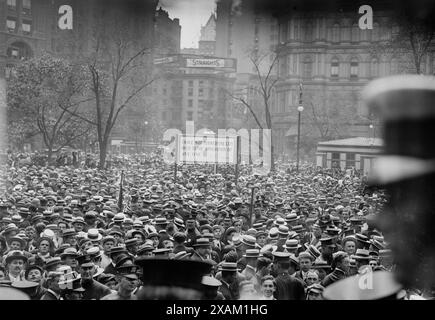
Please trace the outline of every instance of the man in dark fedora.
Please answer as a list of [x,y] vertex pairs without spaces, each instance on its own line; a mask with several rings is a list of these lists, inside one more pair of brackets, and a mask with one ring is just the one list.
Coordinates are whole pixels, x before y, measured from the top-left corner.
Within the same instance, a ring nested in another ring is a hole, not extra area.
[[41,298],[41,300],[61,300],[61,289],[59,285],[59,282],[62,275],[62,272],[58,271],[49,271],[47,275],[45,285],[47,289]]
[[111,293],[111,290],[107,287],[94,279],[94,275],[96,270],[96,267],[90,254],[84,254],[76,258],[79,265],[78,271],[80,272],[82,286],[85,290],[83,294],[83,300],[99,300],[103,297]]
[[132,293],[137,289],[139,281],[138,272],[138,267],[132,263],[128,263],[121,266],[117,267],[117,272],[116,279],[118,283],[118,288],[117,292],[104,296],[101,300],[137,300],[137,296]]
[[195,244],[192,245],[195,249],[195,250],[191,257],[192,260],[203,261],[207,260],[211,258],[211,243],[209,239],[207,238],[201,238],[197,239]]
[[232,262],[223,262],[220,267],[220,271],[222,272],[221,287],[220,285],[219,290],[222,294],[226,300],[237,300],[239,296],[238,288],[237,282],[238,282],[237,277],[237,264]]
[[225,298],[221,292],[220,293],[219,288],[222,284],[222,282],[213,277],[209,276],[203,276],[202,282],[203,300],[224,300]]

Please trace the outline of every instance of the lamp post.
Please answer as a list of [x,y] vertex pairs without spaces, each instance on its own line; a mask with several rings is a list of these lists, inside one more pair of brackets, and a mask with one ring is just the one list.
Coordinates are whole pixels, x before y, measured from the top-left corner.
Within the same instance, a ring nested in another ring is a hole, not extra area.
[[299,105],[297,109],[298,111],[298,125],[297,144],[297,162],[296,167],[298,173],[299,171],[299,162],[300,140],[300,135],[301,117],[301,113],[302,113],[304,109],[302,103],[302,83],[300,83],[299,88],[300,92],[299,93]]

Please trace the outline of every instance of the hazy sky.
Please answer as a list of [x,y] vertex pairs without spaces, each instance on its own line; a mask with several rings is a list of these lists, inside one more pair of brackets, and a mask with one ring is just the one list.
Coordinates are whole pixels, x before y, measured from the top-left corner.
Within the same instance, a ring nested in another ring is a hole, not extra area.
[[181,48],[198,47],[198,43],[201,26],[205,25],[212,12],[216,9],[215,0],[160,0],[159,4],[164,10],[168,11],[170,18],[179,18],[181,27]]

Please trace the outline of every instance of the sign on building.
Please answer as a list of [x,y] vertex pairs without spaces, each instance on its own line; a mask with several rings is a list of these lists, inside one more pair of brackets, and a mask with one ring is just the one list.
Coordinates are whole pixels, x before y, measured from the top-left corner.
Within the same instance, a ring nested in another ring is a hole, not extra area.
[[188,59],[190,58],[186,59],[186,65],[187,67],[204,68],[224,68],[225,66],[225,60],[223,59],[203,59],[205,58],[199,59]]
[[177,135],[176,158],[176,162],[186,164],[237,164],[237,136],[213,136]]

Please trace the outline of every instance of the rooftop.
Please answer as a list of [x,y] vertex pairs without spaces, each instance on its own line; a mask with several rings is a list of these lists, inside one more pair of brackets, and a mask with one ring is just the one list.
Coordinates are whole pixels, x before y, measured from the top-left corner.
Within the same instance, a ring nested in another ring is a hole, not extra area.
[[382,147],[383,145],[383,139],[379,138],[359,137],[353,137],[355,138],[351,138],[335,140],[319,142],[319,145],[336,146],[352,146],[371,147],[375,146],[378,147]]

